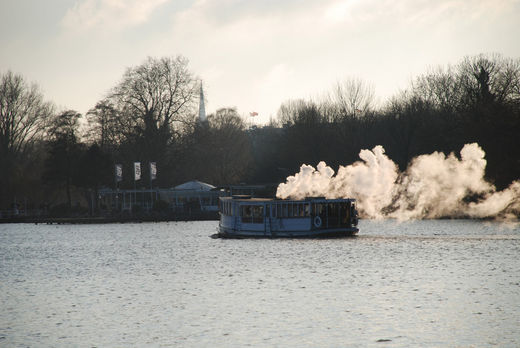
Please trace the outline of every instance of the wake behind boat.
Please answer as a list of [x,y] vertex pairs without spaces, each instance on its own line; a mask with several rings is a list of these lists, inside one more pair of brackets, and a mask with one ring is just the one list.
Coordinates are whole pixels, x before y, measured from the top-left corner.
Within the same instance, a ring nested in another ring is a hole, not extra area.
[[219,203],[220,222],[218,236],[235,238],[240,237],[265,237],[269,238],[284,237],[294,238],[299,237],[329,237],[352,236],[358,233],[358,218],[354,199],[341,199],[307,198],[303,200],[284,200],[261,198],[252,198],[248,196],[233,196],[231,197],[221,197]]

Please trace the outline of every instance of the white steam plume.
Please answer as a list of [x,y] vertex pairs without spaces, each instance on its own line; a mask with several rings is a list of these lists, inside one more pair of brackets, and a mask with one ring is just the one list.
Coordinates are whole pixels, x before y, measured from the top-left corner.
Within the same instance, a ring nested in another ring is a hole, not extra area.
[[334,177],[334,170],[323,162],[319,163],[316,169],[309,165],[302,165],[299,173],[287,178],[287,182],[278,186],[277,197],[299,199],[311,196],[323,196],[329,198],[356,198],[361,216],[371,218],[384,218],[411,219],[453,217],[471,217],[475,218],[494,217],[509,217],[520,214],[520,181],[515,181],[505,190],[497,192],[494,186],[484,179],[486,163],[484,151],[476,143],[465,145],[460,153],[461,160],[452,153],[448,156],[438,152],[414,158],[405,172],[400,173],[396,164],[387,157],[382,146],[377,146],[372,150],[362,150],[359,155],[362,161],[345,167],[341,166]]

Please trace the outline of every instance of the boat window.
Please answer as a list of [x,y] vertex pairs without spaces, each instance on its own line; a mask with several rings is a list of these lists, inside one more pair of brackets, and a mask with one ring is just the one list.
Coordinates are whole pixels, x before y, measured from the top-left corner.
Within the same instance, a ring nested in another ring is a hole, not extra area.
[[244,223],[263,223],[264,219],[264,206],[262,205],[242,205],[240,211],[240,215]]
[[318,216],[324,215],[325,213],[324,204],[315,203],[313,209],[313,215]]
[[252,213],[252,222],[255,223],[263,223],[264,215],[264,210],[262,205],[255,205],[257,206],[253,206]]
[[342,224],[348,224],[350,216],[349,211],[349,206],[347,202],[345,202],[340,204],[340,216]]
[[304,203],[304,216],[310,216],[310,204],[306,203],[305,205]]
[[243,205],[245,206],[241,206],[240,216],[244,218],[251,218],[252,214],[251,206],[247,205]]
[[336,204],[332,203],[331,202],[328,206],[328,216],[330,217],[334,217],[338,216],[338,206]]
[[277,216],[280,218],[286,217],[286,204],[282,203],[278,203],[280,204],[277,204],[277,209],[276,207],[277,212]]

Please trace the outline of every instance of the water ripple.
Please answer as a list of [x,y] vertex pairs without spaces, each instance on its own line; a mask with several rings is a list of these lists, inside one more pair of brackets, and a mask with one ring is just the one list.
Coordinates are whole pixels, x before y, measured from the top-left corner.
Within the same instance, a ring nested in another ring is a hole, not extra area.
[[169,346],[198,347],[202,346],[253,347],[291,346],[306,347],[325,346],[394,347],[409,346],[433,347],[444,346],[520,346],[520,229],[496,223],[458,220],[397,222],[387,221],[361,221],[359,237],[341,239],[279,240],[226,240],[209,238],[216,228],[216,222],[205,222],[93,225],[88,226],[0,225],[0,346]]

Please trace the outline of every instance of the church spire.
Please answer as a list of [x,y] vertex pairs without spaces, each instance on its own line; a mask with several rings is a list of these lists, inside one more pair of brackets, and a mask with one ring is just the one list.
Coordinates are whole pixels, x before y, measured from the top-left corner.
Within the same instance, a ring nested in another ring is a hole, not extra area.
[[204,96],[203,92],[202,81],[201,81],[200,85],[200,89],[199,108],[199,121],[202,122],[206,121],[207,120],[206,116],[204,100]]

